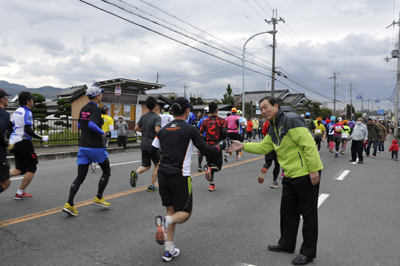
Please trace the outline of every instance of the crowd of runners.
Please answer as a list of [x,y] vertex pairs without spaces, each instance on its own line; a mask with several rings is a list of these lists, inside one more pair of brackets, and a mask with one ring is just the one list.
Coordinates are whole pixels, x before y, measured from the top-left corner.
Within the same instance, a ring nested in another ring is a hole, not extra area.
[[[347,142],[351,140],[351,162],[363,163],[363,157],[371,155],[371,147],[373,147],[372,157],[376,157],[378,153],[384,153],[387,134],[393,131],[388,122],[359,118],[355,121],[333,116],[325,119],[318,117],[313,120],[308,112],[301,116],[295,113],[291,107],[280,106],[276,99],[264,96],[259,102],[263,118],[244,118],[241,110],[233,107],[225,118],[218,116],[218,105],[213,101],[204,110],[204,116],[200,113],[196,116],[190,111],[191,107],[189,100],[183,97],[176,98],[171,106],[167,104],[160,113],[156,98],[149,96],[145,103],[149,111],[140,118],[134,129],[142,134],[141,147],[141,166],[130,174],[130,186],[136,187],[140,175],[149,170],[154,165],[151,181],[147,188],[148,192],[159,191],[162,203],[166,208],[166,215],[157,215],[155,221],[157,229],[155,237],[157,243],[165,246],[162,260],[169,261],[180,254],[180,250],[174,245],[173,240],[176,225],[186,222],[191,216],[193,203],[191,173],[191,155],[195,146],[198,151],[198,171],[203,172],[209,183],[209,192],[216,191],[215,174],[222,169],[223,162],[227,163],[232,155],[239,161],[244,151],[259,154],[265,154],[265,162],[261,167],[258,182],[263,183],[267,172],[274,162],[273,178],[270,188],[279,188],[278,179],[281,167],[282,191],[280,219],[281,235],[277,245],[268,245],[269,251],[294,253],[300,217],[303,216],[303,243],[298,256],[291,261],[295,265],[303,265],[312,261],[316,256],[318,231],[317,206],[321,173],[323,167],[319,154],[323,144],[337,157],[346,153]],[[10,176],[24,175],[21,185],[15,195],[15,200],[28,199],[33,196],[24,192],[33,178],[36,171],[37,160],[32,143],[32,137],[47,142],[49,136],[38,136],[33,129],[31,109],[34,105],[34,97],[28,92],[20,92],[19,97],[20,106],[11,117],[4,109],[8,104],[9,94],[0,89],[0,136],[3,141],[0,146],[0,194],[10,186]],[[74,198],[85,179],[89,168],[95,169],[96,162],[102,171],[93,205],[106,208],[110,207],[110,203],[104,200],[103,194],[111,175],[109,156],[106,150],[114,125],[112,118],[106,115],[108,111],[107,107],[99,108],[104,90],[93,84],[86,92],[89,102],[80,110],[78,127],[81,131],[77,161],[78,174],[72,183],[67,201],[62,210],[69,215],[78,217],[78,212],[74,204]],[[16,163],[16,168],[10,170],[6,157],[6,150],[12,150]],[[399,146],[395,139],[389,149],[392,159],[397,161]],[[262,142],[253,142],[258,137]],[[158,186],[154,185],[158,178]]]

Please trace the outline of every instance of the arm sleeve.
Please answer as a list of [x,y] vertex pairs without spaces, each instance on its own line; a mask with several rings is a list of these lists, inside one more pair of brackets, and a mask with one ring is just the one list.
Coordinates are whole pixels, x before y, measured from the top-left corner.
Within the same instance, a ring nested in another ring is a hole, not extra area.
[[257,154],[267,154],[274,150],[272,141],[271,136],[267,135],[266,136],[261,143],[245,143],[244,146],[244,150],[247,152]]
[[81,129],[81,125],[78,121],[78,129]]
[[25,125],[24,128],[24,132],[28,135],[32,137],[37,139],[41,139],[41,136],[37,135],[33,130],[30,125]]
[[104,131],[103,131],[97,126],[95,122],[91,121],[89,121],[88,126],[92,131],[98,134],[103,135],[104,135]]
[[220,140],[226,139],[227,135],[227,123],[224,119],[223,121],[221,131]]

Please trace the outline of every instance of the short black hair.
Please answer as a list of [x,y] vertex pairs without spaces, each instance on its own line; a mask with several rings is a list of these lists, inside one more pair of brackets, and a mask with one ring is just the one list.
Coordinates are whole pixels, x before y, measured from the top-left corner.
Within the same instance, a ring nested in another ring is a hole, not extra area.
[[147,98],[146,101],[146,106],[149,110],[153,110],[155,107],[157,103],[157,99],[151,96]]
[[213,102],[212,101],[209,105],[209,112],[212,114],[216,112],[218,108],[218,107],[217,103]]
[[273,98],[269,96],[266,96],[262,98],[259,101],[259,105],[261,105],[261,104],[264,100],[268,100],[268,101],[273,107],[276,104],[278,104],[278,108],[280,108],[280,105],[277,99],[275,98]]

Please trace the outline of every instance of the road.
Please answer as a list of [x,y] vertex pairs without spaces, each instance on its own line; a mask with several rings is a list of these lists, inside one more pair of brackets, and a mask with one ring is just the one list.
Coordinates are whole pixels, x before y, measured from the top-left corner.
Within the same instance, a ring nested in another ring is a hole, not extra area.
[[[100,172],[89,173],[75,199],[79,213],[79,217],[70,217],[60,211],[68,196],[69,188],[77,173],[75,159],[66,159],[39,163],[36,177],[26,191],[34,196],[31,200],[17,201],[12,198],[20,184],[20,179],[14,179],[9,189],[0,195],[0,266],[28,265],[35,266],[72,265],[76,266],[107,265],[162,265],[163,246],[158,245],[154,239],[156,230],[154,219],[156,215],[165,213],[158,192],[146,192],[151,175],[150,171],[140,175],[137,189],[129,186],[129,173],[140,165],[140,149],[124,153],[111,155],[112,173],[105,195],[112,206],[107,210],[90,204],[96,193]],[[233,266],[291,265],[291,260],[297,255],[302,239],[300,229],[296,254],[276,253],[267,251],[267,245],[276,243],[279,237],[279,212],[281,189],[269,189],[272,171],[268,172],[265,184],[258,184],[257,177],[263,163],[263,156],[244,153],[243,157],[237,162],[232,155],[222,171],[216,174],[216,192],[209,192],[204,174],[197,172],[197,154],[192,155],[194,202],[193,214],[185,224],[177,225],[174,243],[181,251],[181,255],[169,262],[174,265],[210,265]],[[390,160],[390,153],[378,154],[377,158],[365,158],[363,165],[349,163],[349,154],[341,155],[337,158],[324,147],[321,152],[324,168],[321,179],[319,217],[319,238],[317,258],[308,265],[339,266],[353,266],[400,265],[400,185],[399,162]]]

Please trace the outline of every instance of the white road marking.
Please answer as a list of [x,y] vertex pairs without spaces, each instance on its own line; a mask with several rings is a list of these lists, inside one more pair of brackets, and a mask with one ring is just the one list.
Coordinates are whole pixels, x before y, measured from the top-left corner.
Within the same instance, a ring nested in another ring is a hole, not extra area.
[[318,209],[322,204],[329,196],[329,194],[323,194],[323,193],[319,196],[318,201]]
[[136,161],[133,161],[120,163],[110,164],[110,166],[122,165],[127,164],[141,162],[140,160]]
[[350,170],[344,170],[341,175],[336,179],[338,180],[343,180],[350,172]]
[[257,265],[243,263],[237,263],[239,264],[235,264],[235,266],[255,266]]

